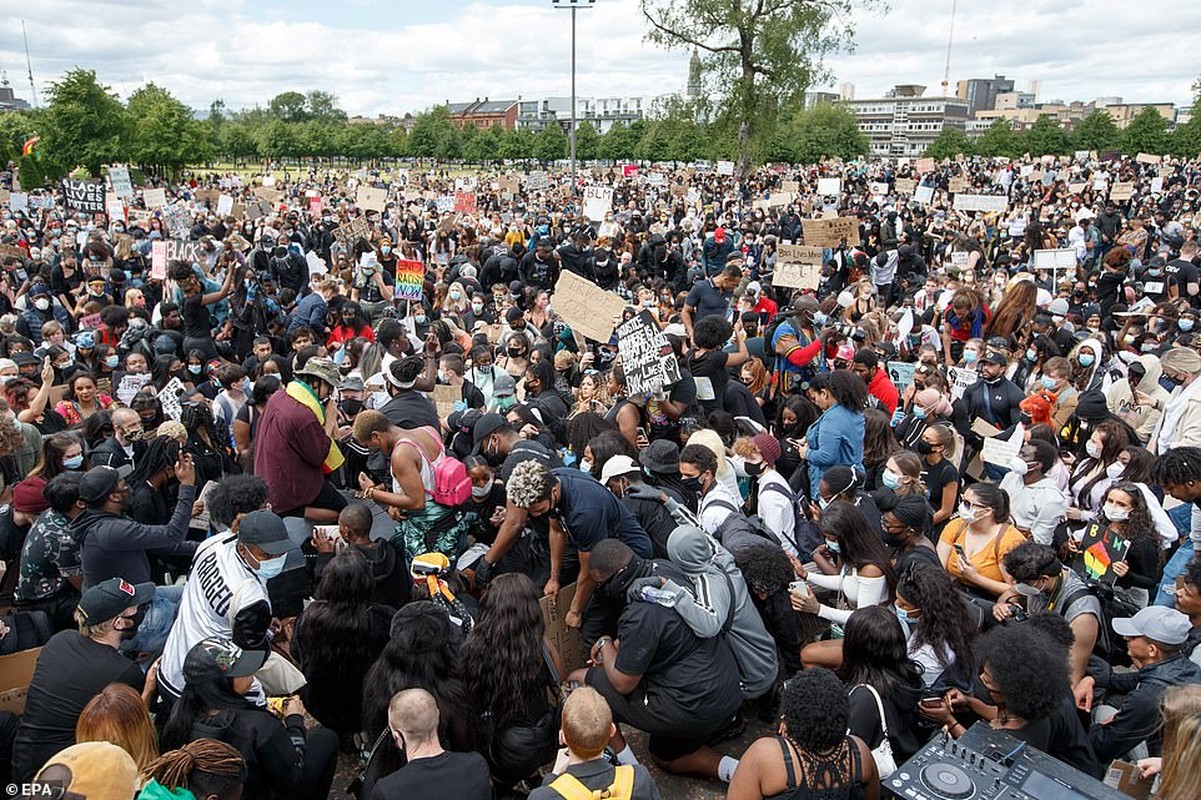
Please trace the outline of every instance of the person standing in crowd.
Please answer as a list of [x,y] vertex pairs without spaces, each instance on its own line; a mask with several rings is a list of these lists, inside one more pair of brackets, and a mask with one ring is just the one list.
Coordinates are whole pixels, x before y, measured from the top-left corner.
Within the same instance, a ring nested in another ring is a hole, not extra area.
[[798,457],[808,465],[810,497],[818,496],[818,485],[825,470],[836,465],[845,465],[862,472],[864,468],[863,447],[865,427],[863,412],[867,407],[867,387],[859,376],[845,370],[838,370],[831,373],[819,375],[810,383],[807,393],[811,401],[823,412],[806,433],[805,440],[796,444]]

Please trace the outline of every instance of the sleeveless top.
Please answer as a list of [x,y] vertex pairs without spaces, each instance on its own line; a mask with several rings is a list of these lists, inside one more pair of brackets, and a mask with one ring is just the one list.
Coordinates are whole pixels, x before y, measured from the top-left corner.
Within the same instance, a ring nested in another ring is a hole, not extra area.
[[[422,444],[411,439],[401,438],[397,444],[408,444],[418,451],[420,458],[420,473],[423,487],[427,496],[432,496],[435,488],[435,477],[433,468],[445,455],[445,451],[434,429],[428,426],[423,426],[420,430],[426,430],[437,444],[437,455],[431,460]],[[393,493],[404,494],[394,474],[392,477]]]
[[764,798],[764,800],[862,800],[865,796],[862,780],[861,752],[851,736],[844,737],[843,743],[828,756],[805,756],[800,750],[799,778],[793,760],[790,744],[784,736],[775,736],[781,747],[787,778],[787,785],[784,791]]

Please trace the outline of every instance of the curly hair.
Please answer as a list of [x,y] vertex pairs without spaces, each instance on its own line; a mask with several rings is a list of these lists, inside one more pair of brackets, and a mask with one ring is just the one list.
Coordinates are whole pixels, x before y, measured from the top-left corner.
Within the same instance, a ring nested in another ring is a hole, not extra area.
[[1160,455],[1153,468],[1153,478],[1156,483],[1162,486],[1175,485],[1185,485],[1191,482],[1201,481],[1201,447],[1180,447],[1171,449]]
[[1002,561],[1006,572],[1017,582],[1027,582],[1044,577],[1057,576],[1063,571],[1063,565],[1052,547],[1028,540],[1018,545],[1003,556]]
[[545,465],[533,458],[519,463],[514,469],[506,486],[507,499],[517,507],[525,509],[550,498],[555,480]]
[[988,669],[992,682],[1001,698],[1000,705],[1010,714],[1019,717],[1029,723],[1044,719],[1054,713],[1071,691],[1067,662],[1063,655],[1062,647],[1037,627],[1026,625],[998,626],[980,638],[977,650],[977,657],[982,667]]
[[764,542],[759,542],[747,546],[739,551],[737,563],[749,588],[753,591],[765,595],[769,595],[787,586],[795,577],[791,564],[785,552],[777,545]]
[[787,737],[799,751],[806,753],[826,753],[843,741],[849,722],[849,700],[845,688],[834,672],[822,667],[814,667],[798,673],[785,683],[781,704],[782,718],[787,727]]
[[605,419],[604,415],[586,410],[572,415],[566,424],[566,443],[569,450],[581,459],[585,449],[592,440],[603,432],[616,429],[616,424]]
[[269,494],[269,487],[262,478],[254,475],[230,475],[217,482],[209,495],[206,505],[212,521],[221,527],[229,527],[238,515],[265,508]]
[[240,791],[247,776],[246,764],[240,752],[231,745],[217,740],[202,738],[184,744],[179,749],[167,752],[146,766],[143,775],[148,780],[153,780],[169,790],[187,789],[197,798],[214,796],[221,800],[232,797],[236,790]]
[[860,377],[850,370],[836,370],[829,373],[818,374],[810,383],[809,391],[813,392],[820,391],[828,391],[839,404],[855,412],[862,412],[867,408],[868,400],[868,395],[866,383]]
[[482,732],[489,741],[519,720],[538,717],[545,708],[547,682],[543,656],[543,640],[545,625],[538,602],[539,593],[530,579],[519,572],[498,576],[491,584],[482,598],[478,619],[461,650],[461,676],[476,712],[488,720]]
[[913,634],[914,646],[930,645],[943,666],[951,664],[951,656],[966,669],[965,674],[972,674],[971,666],[973,662],[970,639],[973,623],[962,596],[955,588],[955,582],[946,571],[927,563],[914,561],[899,575],[896,594],[920,610]]
[[1110,492],[1120,491],[1126,494],[1130,499],[1132,507],[1122,534],[1129,540],[1148,539],[1154,542],[1161,561],[1163,558],[1162,541],[1150,512],[1148,503],[1140,488],[1134,484],[1123,480],[1110,485],[1106,490],[1101,507],[1098,511],[1101,518],[1108,520],[1104,512],[1104,501],[1109,499]]
[[715,350],[725,345],[732,335],[732,327],[723,316],[709,315],[698,320],[694,326],[693,333],[693,341],[696,346],[708,350]]

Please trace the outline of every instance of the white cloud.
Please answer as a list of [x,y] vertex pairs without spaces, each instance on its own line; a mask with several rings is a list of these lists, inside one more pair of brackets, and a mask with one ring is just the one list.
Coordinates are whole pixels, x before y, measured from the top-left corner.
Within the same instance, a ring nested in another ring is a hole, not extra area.
[[[270,20],[256,18],[257,7],[239,0],[206,0],[186,6],[143,0],[98,4],[76,0],[42,0],[24,8],[40,90],[72,66],[90,67],[124,96],[149,79],[167,87],[185,102],[200,109],[219,96],[233,109],[264,103],[280,91],[319,89],[335,92],[349,113],[403,113],[452,99],[564,96],[569,92],[569,15],[541,4],[447,3],[444,22],[406,25],[402,3],[379,13],[379,28],[344,28],[286,13]],[[1030,80],[1041,80],[1040,97],[1089,100],[1099,95],[1120,95],[1131,101],[1189,101],[1199,67],[1175,32],[1189,30],[1201,21],[1201,7],[1167,0],[1148,0],[1138,4],[1086,3],[1081,0],[1029,0],[1024,5],[960,2],[950,80],[1005,74],[1024,88]],[[860,97],[877,95],[899,82],[923,84],[936,93],[942,78],[951,0],[893,0],[888,14],[857,13],[857,51],[831,58],[832,83],[853,82]],[[577,91],[579,95],[656,95],[681,90],[686,79],[687,51],[667,52],[646,43],[637,0],[604,0],[578,16]],[[24,61],[19,29],[9,24],[0,34],[0,56],[20,96],[29,94],[21,79]]]

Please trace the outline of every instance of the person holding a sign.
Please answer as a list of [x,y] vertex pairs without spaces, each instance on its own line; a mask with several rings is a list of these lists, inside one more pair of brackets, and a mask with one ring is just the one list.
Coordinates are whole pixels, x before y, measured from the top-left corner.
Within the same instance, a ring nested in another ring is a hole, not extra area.
[[175,263],[171,270],[171,276],[184,294],[181,310],[184,329],[183,350],[189,353],[194,350],[201,350],[206,360],[217,359],[218,355],[212,336],[213,322],[212,316],[206,307],[224,300],[232,291],[237,273],[243,270],[227,270],[223,284],[217,292],[203,294],[203,285],[190,264],[181,261]]

